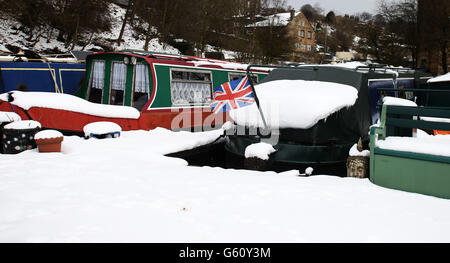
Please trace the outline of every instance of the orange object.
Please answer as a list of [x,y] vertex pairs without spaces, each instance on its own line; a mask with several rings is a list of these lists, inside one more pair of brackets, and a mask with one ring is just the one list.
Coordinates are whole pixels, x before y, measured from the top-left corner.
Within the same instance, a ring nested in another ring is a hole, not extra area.
[[434,135],[450,135],[450,131],[444,131],[438,130],[434,130]]
[[55,137],[57,138],[53,138],[37,139],[36,141],[37,147],[38,145],[39,152],[47,153],[50,152],[61,152],[61,142],[63,141],[63,137]]

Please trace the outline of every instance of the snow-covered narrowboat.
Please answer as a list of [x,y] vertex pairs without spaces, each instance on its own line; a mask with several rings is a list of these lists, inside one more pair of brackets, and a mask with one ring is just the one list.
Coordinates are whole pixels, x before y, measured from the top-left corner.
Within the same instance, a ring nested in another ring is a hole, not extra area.
[[[73,55],[69,57],[42,57],[32,51],[31,56],[28,53],[3,56],[0,56],[0,93],[3,93],[16,90],[22,90],[38,92],[52,92],[68,94],[74,94],[79,88],[83,80],[85,73],[85,64],[83,60]],[[77,56],[87,53],[85,52],[77,52]]]
[[[86,79],[82,87],[75,95],[92,102],[111,105],[130,106],[140,111],[140,127],[147,129],[162,127],[170,129],[179,128],[203,127],[206,118],[211,115],[210,106],[213,88],[229,81],[240,78],[245,76],[247,65],[238,63],[233,63],[219,60],[177,55],[162,54],[130,50],[121,52],[96,53],[88,56],[86,62],[87,66]],[[252,76],[255,82],[261,81],[269,72],[264,69],[253,71]],[[182,123],[176,123],[174,128],[172,121],[177,117]]]
[[[39,120],[43,127],[74,132],[82,132],[85,125],[96,121],[110,121],[119,124],[123,130],[151,129],[161,127],[174,130],[183,129],[189,129],[197,131],[212,128],[225,122],[227,118],[226,114],[213,114],[210,109],[213,88],[231,80],[237,79],[246,75],[247,65],[218,60],[187,56],[160,54],[131,50],[119,52],[103,52],[91,54],[86,57],[86,72],[83,83],[73,96],[62,94],[51,94],[18,92],[0,95],[0,111],[15,111],[24,119],[32,119]],[[255,83],[261,82],[268,73],[269,69],[260,69],[251,71],[251,76]]]
[[392,91],[382,93],[377,91],[379,87],[393,89],[400,86],[423,89],[429,75],[412,70],[403,69],[399,70],[361,66],[354,67],[334,66],[303,66],[299,68],[275,68],[259,85],[255,86],[261,105],[262,111],[266,117],[271,133],[260,130],[264,127],[255,105],[230,113],[237,126],[227,135],[225,148],[229,155],[238,163],[244,160],[247,147],[262,141],[269,141],[276,151],[270,155],[270,162],[274,163],[276,168],[290,167],[303,169],[310,166],[319,173],[331,170],[345,173],[345,165],[350,149],[360,138],[368,144],[369,138],[369,127],[378,121],[380,109],[378,102],[382,95],[400,93]]

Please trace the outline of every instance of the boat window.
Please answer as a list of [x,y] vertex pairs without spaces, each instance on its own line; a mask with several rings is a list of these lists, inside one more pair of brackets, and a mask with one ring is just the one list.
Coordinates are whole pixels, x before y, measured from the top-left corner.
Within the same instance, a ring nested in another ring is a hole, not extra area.
[[90,85],[90,90],[88,100],[91,102],[97,103],[101,103],[102,99],[102,93],[104,85],[104,78],[105,62],[103,61],[93,61],[92,71],[92,75]]
[[132,106],[139,110],[140,111],[146,103],[148,99],[148,88],[149,84],[148,69],[147,65],[143,64],[136,64],[135,73],[134,89],[133,100]]
[[126,65],[122,62],[113,62],[112,67],[112,74],[111,78],[112,78],[111,86],[110,103],[112,105],[123,105],[124,99],[124,94],[126,82]]
[[210,72],[172,70],[171,96],[173,105],[182,105],[199,104],[203,104],[210,103],[211,99],[211,91],[212,87],[211,74]]
[[[242,78],[246,76],[246,74],[236,73],[229,73],[229,81],[237,80],[238,79]],[[258,82],[258,77],[255,75],[251,74],[251,77],[254,84],[257,84]]]

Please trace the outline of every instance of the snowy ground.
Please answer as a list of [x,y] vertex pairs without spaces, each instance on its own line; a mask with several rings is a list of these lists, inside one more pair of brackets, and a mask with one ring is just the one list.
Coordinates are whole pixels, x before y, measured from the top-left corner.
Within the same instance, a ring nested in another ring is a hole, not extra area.
[[205,167],[188,167],[184,160],[166,157],[162,155],[214,141],[221,131],[193,134],[185,132],[175,133],[162,129],[148,132],[142,131],[124,132],[119,139],[87,140],[73,136],[64,138],[62,153],[39,154],[35,149],[16,155],[0,155],[0,242],[450,242],[450,200],[386,189],[374,185],[368,180],[325,176],[301,177],[285,174]]

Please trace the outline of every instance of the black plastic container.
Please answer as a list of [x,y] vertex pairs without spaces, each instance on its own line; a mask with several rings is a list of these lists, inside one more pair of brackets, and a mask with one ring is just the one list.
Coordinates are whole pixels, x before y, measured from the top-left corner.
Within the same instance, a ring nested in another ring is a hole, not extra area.
[[1,134],[2,138],[1,144],[2,142],[2,153],[7,154],[16,154],[21,152],[27,150],[33,149],[37,147],[36,143],[34,139],[34,135],[42,128],[39,127],[27,129],[5,129],[3,126]]

